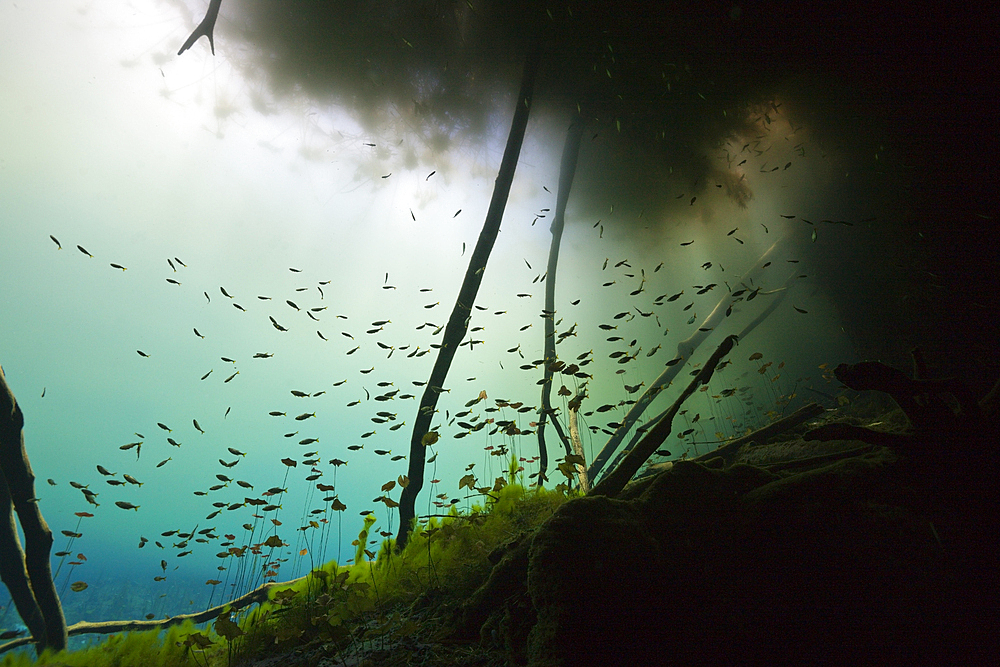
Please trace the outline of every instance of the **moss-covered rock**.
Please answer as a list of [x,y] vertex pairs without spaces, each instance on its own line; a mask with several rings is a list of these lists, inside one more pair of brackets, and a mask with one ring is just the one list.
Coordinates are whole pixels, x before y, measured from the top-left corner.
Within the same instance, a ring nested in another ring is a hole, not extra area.
[[[931,497],[934,488],[908,476],[912,468],[899,467],[896,455],[881,451],[783,477],[744,464],[722,469],[681,461],[623,500],[589,496],[569,501],[538,529],[530,546],[527,587],[538,618],[527,643],[527,662],[533,667],[594,664],[743,664],[762,661],[774,664],[854,664],[870,658],[891,664],[939,664],[960,657],[965,664],[981,664],[994,642],[987,619],[995,617],[997,601],[995,565],[998,549],[982,537],[996,499],[951,493]],[[978,514],[982,528],[966,515]]]

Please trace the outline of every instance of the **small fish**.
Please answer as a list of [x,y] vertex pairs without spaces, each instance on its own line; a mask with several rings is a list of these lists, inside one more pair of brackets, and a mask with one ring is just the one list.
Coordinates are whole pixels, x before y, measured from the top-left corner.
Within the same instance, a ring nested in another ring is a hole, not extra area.
[[431,172],[430,172],[425,179],[425,183],[432,175],[436,174],[436,170]]
[[158,463],[155,467],[159,468],[166,464],[168,461],[172,460],[172,457],[168,457],[168,459],[166,459]]
[[228,298],[233,298],[225,289],[225,288],[220,286],[220,290],[222,294]]
[[132,509],[137,511],[140,506],[132,504],[132,503],[124,501],[116,501],[115,505],[122,509],[128,510]]
[[201,380],[205,380],[213,371],[214,370],[210,370],[208,373],[204,374],[201,378]]
[[172,445],[173,446],[178,447],[182,446],[180,445],[182,444],[173,439],[169,437],[167,439],[168,443]]
[[462,211],[462,209],[458,209],[454,215],[453,214],[453,218],[457,217]]
[[302,421],[309,418],[317,416],[316,415],[315,411],[314,413],[304,413],[294,418],[298,421]]
[[793,308],[798,312],[803,314],[807,314],[809,312],[805,310],[797,307],[793,305]]
[[226,408],[228,409],[225,411],[224,418],[225,419],[228,415],[231,409],[231,406]]
[[137,353],[141,356],[145,358],[148,358],[150,355],[146,353],[141,350],[137,350]]
[[113,476],[117,474],[118,473],[113,473],[108,471],[107,469],[100,465],[97,465],[96,468],[100,474],[107,476]]
[[683,242],[679,245],[684,246],[688,246],[694,243],[694,240],[687,242]]
[[204,434],[205,432],[200,426],[197,420],[198,419],[193,419],[193,424],[194,426],[200,433]]
[[142,487],[140,486],[144,485],[129,474],[123,474],[123,477],[128,483]]
[[57,245],[60,250],[62,249],[61,245],[57,238],[52,235],[49,235],[49,238]]
[[112,263],[109,265],[113,268],[119,269],[123,271],[127,271],[126,267],[116,263]]
[[206,338],[196,329],[198,328],[193,328],[193,330],[196,336],[203,339]]
[[93,255],[91,254],[84,248],[80,245],[77,245],[78,250],[89,257],[93,258]]
[[167,282],[171,284],[180,286],[182,284],[178,281],[167,277],[166,282]]
[[208,302],[209,304],[210,302],[210,298],[207,292],[203,292],[204,296],[205,295]]
[[239,374],[239,371],[234,372],[234,373],[224,380],[224,383],[227,383],[231,381],[235,376]]

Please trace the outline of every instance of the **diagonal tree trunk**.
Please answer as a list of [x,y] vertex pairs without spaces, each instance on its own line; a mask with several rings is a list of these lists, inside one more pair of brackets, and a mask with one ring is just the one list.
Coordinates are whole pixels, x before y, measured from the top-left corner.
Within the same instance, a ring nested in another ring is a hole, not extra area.
[[[727,295],[720,300],[715,308],[701,323],[696,331],[690,337],[678,343],[677,355],[673,361],[647,389],[631,408],[622,421],[622,426],[618,428],[595,458],[588,471],[589,480],[594,481],[614,454],[629,431],[645,410],[662,390],[666,389],[683,368],[701,343],[711,334],[716,325],[726,317],[727,308],[733,304],[731,297]],[[740,279],[740,283],[750,282],[762,271],[761,267],[785,245],[786,237],[777,241],[758,259],[753,268],[745,273]],[[740,340],[769,315],[777,304],[773,302],[763,313],[744,329],[739,336]],[[777,301],[784,298],[785,292],[781,292]]]
[[[36,649],[39,654],[49,648],[58,651],[65,649],[67,638],[65,620],[59,599],[53,583],[50,565],[50,553],[53,540],[51,532],[40,512],[34,490],[34,476],[24,447],[23,434],[23,414],[0,369],[0,481],[0,576],[8,587],[20,615],[36,641]],[[11,508],[16,511],[25,537],[25,548],[23,552],[18,541]]]
[[441,346],[428,383],[425,387],[411,437],[408,473],[409,482],[403,489],[399,501],[400,525],[396,540],[396,550],[401,551],[407,543],[415,518],[415,499],[423,485],[425,458],[424,436],[429,433],[439,393],[443,390],[443,386],[455,354],[468,329],[468,324],[481,281],[500,226],[523,140],[533,94],[535,77],[540,59],[540,44],[535,42],[527,55],[522,75],[521,88],[517,97],[514,117],[485,222],[468,267],[461,289],[445,330]]
[[[541,396],[541,407],[537,430],[540,461],[540,471],[538,475],[537,483],[540,487],[544,482],[548,463],[547,449],[545,443],[545,428],[549,415],[553,414],[550,399],[553,372],[550,367],[551,363],[556,360],[555,317],[555,285],[560,244],[564,227],[565,211],[575,172],[582,134],[585,124],[583,118],[577,115],[571,123],[567,133],[562,156],[555,214],[550,229],[552,236],[545,279],[544,334],[544,372]],[[552,423],[568,454],[570,450],[570,443],[561,428],[559,422],[553,419]]]
[[726,337],[688,386],[666,412],[627,455],[618,466],[605,475],[591,490],[587,495],[596,496],[616,497],[648,458],[659,448],[671,431],[673,419],[686,399],[696,392],[699,386],[707,384],[710,380],[719,361],[731,351],[738,338],[735,334]]

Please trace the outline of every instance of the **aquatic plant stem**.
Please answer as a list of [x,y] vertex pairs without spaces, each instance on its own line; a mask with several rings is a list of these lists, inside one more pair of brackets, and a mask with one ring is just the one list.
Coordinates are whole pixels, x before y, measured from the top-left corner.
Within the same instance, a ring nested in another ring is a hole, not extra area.
[[[579,406],[584,396],[582,393],[578,393],[569,407],[569,431],[573,452],[580,457],[585,460],[585,456],[580,437],[578,423],[578,418]],[[586,494],[590,489],[590,484],[587,474],[585,465],[580,464],[576,464],[577,472],[581,490]]]
[[408,471],[409,484],[402,490],[399,501],[400,523],[395,549],[400,552],[405,548],[414,524],[416,498],[423,486],[426,446],[422,440],[430,430],[439,394],[442,389],[455,354],[468,329],[469,320],[488,260],[497,237],[520,153],[533,96],[535,77],[540,60],[540,44],[536,39],[530,48],[524,65],[520,90],[516,99],[516,106],[508,139],[484,225],[472,254],[462,286],[448,322],[429,381],[424,389],[411,437]]

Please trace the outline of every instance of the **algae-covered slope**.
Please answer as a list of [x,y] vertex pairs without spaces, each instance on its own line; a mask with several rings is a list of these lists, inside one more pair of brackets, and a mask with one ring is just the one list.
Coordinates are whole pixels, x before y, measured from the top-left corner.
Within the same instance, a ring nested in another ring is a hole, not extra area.
[[[853,664],[876,658],[883,664],[983,664],[996,642],[989,626],[997,607],[994,567],[998,553],[989,528],[998,503],[990,482],[996,468],[958,456],[932,464],[880,447],[831,463],[778,473],[745,464],[676,462],[672,468],[627,487],[618,499],[595,496],[568,498],[559,492],[526,492],[515,484],[497,491],[491,504],[468,515],[440,517],[418,531],[402,554],[394,554],[387,541],[376,559],[342,569],[331,563],[292,585],[271,591],[269,603],[197,629],[189,625],[171,629],[157,645],[154,632],[113,637],[96,649],[40,659],[43,665],[363,665],[444,665],[735,664],[743,662]],[[24,658],[6,657],[4,667],[31,664]]]

